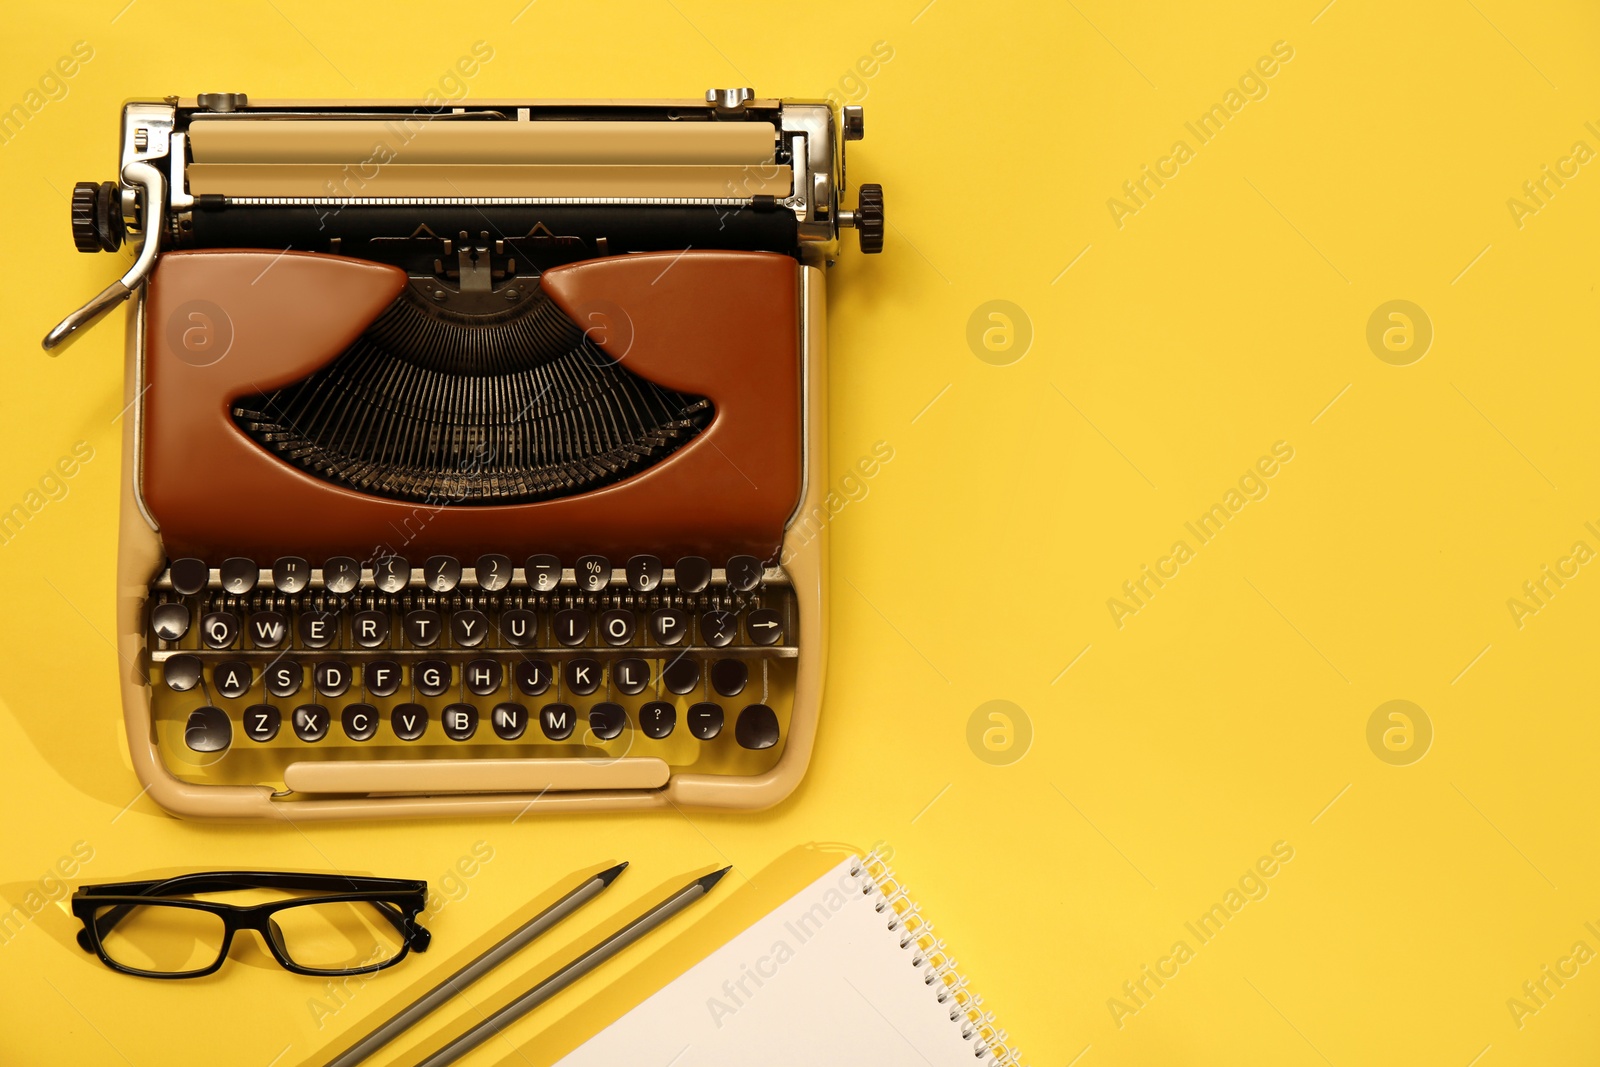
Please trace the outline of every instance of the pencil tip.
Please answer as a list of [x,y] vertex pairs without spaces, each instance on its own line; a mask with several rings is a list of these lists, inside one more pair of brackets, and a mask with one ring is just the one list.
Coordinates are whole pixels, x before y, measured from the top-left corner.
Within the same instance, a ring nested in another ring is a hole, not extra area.
[[605,885],[609,886],[624,870],[628,865],[628,861],[624,861],[600,873],[595,876]]
[[704,890],[708,891],[732,869],[731,865],[711,873],[699,879],[697,883]]

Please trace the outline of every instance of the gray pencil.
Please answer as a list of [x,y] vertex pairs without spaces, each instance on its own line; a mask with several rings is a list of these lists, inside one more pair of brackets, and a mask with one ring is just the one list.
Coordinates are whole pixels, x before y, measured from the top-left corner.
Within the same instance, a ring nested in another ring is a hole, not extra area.
[[416,1067],[445,1067],[483,1043],[585,974],[704,896],[732,867],[726,867],[692,882],[617,932],[533,987],[521,996],[420,1063]]
[[604,891],[628,865],[624,862],[595,875],[461,968],[410,1005],[385,1022],[327,1065],[327,1067],[350,1067],[361,1062],[458,993],[460,989],[480,978]]

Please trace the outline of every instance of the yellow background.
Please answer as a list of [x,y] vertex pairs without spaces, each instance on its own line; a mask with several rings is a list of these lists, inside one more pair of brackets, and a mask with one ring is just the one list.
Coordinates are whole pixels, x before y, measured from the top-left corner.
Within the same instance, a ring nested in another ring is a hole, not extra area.
[[[1581,541],[1600,549],[1595,288],[1600,163],[1591,162],[1519,226],[1506,202],[1583,141],[1598,150],[1600,11],[1571,0],[1532,8],[1499,0],[1200,5],[902,3],[716,7],[696,0],[597,5],[513,0],[445,18],[441,4],[85,2],[14,10],[0,39],[0,106],[17,101],[80,39],[95,55],[1,150],[8,385],[0,402],[0,505],[17,504],[80,439],[95,456],[0,552],[1,897],[15,905],[79,842],[94,853],[73,884],[175,868],[290,867],[430,878],[436,887],[479,840],[494,850],[432,921],[437,948],[362,988],[318,1029],[319,982],[284,974],[252,948],[210,980],[161,983],[116,976],[74,946],[70,919],[52,904],[1,946],[5,1062],[310,1064],[579,869],[628,858],[635,867],[582,922],[473,997],[486,1005],[591,927],[614,923],[684,874],[732,862],[736,889],[809,841],[893,842],[897,865],[1031,1064],[1554,1064],[1594,1062],[1600,1046],[1600,964],[1588,963],[1519,1027],[1506,1002],[1600,927],[1600,849],[1593,834],[1600,565],[1588,564],[1519,628],[1506,602]],[[141,799],[122,750],[112,633],[122,334],[113,320],[54,361],[36,347],[45,330],[121,270],[111,258],[72,252],[65,201],[74,180],[113,178],[120,100],[216,89],[279,97],[421,97],[480,39],[495,55],[470,82],[472,96],[681,96],[732,83],[799,98],[834,91],[866,104],[867,140],[850,148],[850,178],[884,183],[891,225],[882,257],[847,252],[830,273],[832,482],[884,440],[896,455],[832,524],[833,641],[824,721],[812,770],[795,798],[764,815],[620,817],[295,828],[182,824]],[[1368,317],[1395,298],[1421,306],[1435,334],[1421,361],[1395,367],[1368,348]],[[968,348],[968,317],[990,299],[1023,308],[1034,337],[1021,360],[995,367]],[[1424,759],[1397,767],[1368,748],[1368,718],[1396,698],[1418,704],[1434,731]],[[1022,708],[1033,738],[1021,760],[992,766],[968,748],[968,718],[991,699]],[[1281,440],[1295,453],[1209,545],[1184,531]],[[1281,840],[1295,853],[1208,945],[1185,930]],[[1281,40],[1294,54],[1207,145],[1186,130]],[[1106,602],[1182,538],[1195,556],[1119,629]],[[1119,228],[1106,202],[1183,139],[1194,157]],[[1107,1002],[1182,939],[1194,956],[1119,1029]],[[621,972],[613,967],[511,1033],[532,1043]],[[855,70],[881,40],[894,54],[867,79]],[[470,1063],[524,1062],[498,1043]]]

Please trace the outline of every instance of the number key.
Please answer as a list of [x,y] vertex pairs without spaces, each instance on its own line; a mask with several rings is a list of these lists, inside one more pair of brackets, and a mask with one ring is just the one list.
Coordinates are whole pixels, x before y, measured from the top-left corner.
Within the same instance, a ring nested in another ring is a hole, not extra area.
[[361,575],[361,567],[358,561],[348,556],[336,556],[325,560],[323,567],[323,578],[324,588],[327,592],[337,595],[342,595],[351,592],[359,583]]
[[447,593],[453,591],[459,583],[461,576],[461,564],[455,557],[446,555],[435,555],[426,560],[423,566],[424,582],[430,590],[437,593]]
[[406,587],[410,579],[410,563],[403,557],[389,555],[376,560],[373,568],[374,584],[380,591],[388,593],[397,593]]
[[555,589],[560,583],[563,567],[558,557],[548,554],[537,554],[528,557],[525,563],[525,577],[530,587],[536,591],[547,592]]
[[299,593],[306,587],[310,574],[309,564],[303,557],[285,556],[277,559],[273,565],[273,585],[278,592],[291,595]]
[[636,592],[650,592],[657,588],[661,581],[663,573],[662,561],[658,557],[642,554],[631,557],[626,564],[626,570],[629,587]]
[[220,569],[220,577],[222,588],[231,595],[247,595],[256,588],[259,575],[259,570],[254,560],[243,557],[232,557],[225,560]]
[[509,585],[513,570],[510,558],[500,554],[487,554],[479,558],[474,568],[475,581],[479,588],[487,592],[499,592]]
[[606,557],[598,555],[589,555],[579,558],[575,570],[576,580],[579,588],[586,592],[598,592],[606,588],[611,580],[611,565]]

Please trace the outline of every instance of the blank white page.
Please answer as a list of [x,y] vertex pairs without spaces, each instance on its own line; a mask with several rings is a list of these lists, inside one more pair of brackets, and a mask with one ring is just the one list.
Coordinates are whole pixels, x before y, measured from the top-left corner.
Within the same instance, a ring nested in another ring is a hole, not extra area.
[[912,966],[913,950],[900,948],[898,932],[887,929],[888,916],[873,907],[883,899],[866,875],[852,876],[861,861],[853,857],[829,872],[560,1061],[558,1067],[609,1067],[627,1063],[680,1067],[804,1067],[841,1062],[912,1067],[967,1067],[994,1062],[989,1055],[979,1059],[933,988],[923,983],[928,969]]

